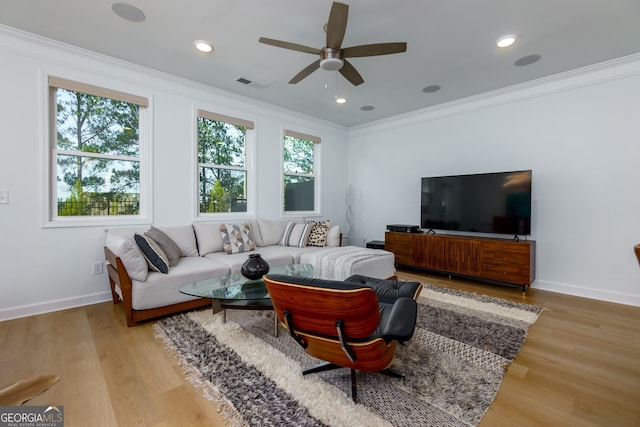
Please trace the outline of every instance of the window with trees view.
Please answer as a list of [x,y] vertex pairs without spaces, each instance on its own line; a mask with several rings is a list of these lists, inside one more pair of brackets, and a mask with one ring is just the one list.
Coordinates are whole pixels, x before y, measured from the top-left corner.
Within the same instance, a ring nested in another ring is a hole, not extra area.
[[199,215],[227,213],[249,213],[250,198],[248,196],[250,178],[252,171],[249,166],[248,155],[250,147],[246,133],[254,128],[253,122],[222,115],[205,111],[199,109],[197,121],[198,142],[197,146],[199,173]]
[[284,180],[283,205],[285,213],[319,213],[318,193],[317,189],[318,185],[318,149],[320,138],[285,129],[283,144],[283,172]]
[[64,217],[88,217],[139,216],[141,212],[141,202],[145,195],[141,194],[140,123],[149,101],[145,98],[50,76],[49,83],[53,126],[55,133],[52,137],[52,180],[52,202],[50,219],[55,220]]

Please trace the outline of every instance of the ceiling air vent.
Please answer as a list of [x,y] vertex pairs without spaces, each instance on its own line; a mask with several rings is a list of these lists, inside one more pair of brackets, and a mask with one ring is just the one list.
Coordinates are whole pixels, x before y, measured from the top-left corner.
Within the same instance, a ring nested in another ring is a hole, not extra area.
[[265,86],[261,84],[248,79],[240,76],[236,78],[235,77],[235,81],[241,84],[252,87],[257,88],[264,88]]

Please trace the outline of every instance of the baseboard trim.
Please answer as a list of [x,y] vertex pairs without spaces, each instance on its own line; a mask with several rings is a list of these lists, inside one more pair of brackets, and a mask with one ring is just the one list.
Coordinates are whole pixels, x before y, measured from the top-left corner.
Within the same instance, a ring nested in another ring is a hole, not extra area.
[[640,296],[636,295],[605,291],[597,289],[587,288],[578,286],[555,282],[535,280],[531,287],[532,289],[536,289],[560,293],[575,296],[615,303],[634,306],[640,306]]
[[31,316],[41,314],[69,309],[103,302],[112,301],[111,291],[75,297],[62,299],[33,304],[26,305],[0,310],[0,321],[3,321]]

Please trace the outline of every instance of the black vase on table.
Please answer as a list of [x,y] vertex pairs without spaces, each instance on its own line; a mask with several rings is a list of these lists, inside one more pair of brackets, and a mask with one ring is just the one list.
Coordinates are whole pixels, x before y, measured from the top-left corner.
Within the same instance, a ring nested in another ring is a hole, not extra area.
[[269,264],[262,258],[260,254],[250,254],[248,259],[244,262],[241,268],[241,274],[248,279],[253,280],[260,279],[264,275],[268,273],[270,269]]

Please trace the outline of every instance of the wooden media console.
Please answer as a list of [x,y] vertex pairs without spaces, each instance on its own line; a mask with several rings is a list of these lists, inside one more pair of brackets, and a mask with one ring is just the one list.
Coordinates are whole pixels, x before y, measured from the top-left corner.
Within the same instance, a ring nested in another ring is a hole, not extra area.
[[535,278],[535,241],[521,241],[493,238],[417,233],[390,232],[385,232],[385,250],[395,253],[395,264],[441,272],[500,283],[519,285],[524,294]]

